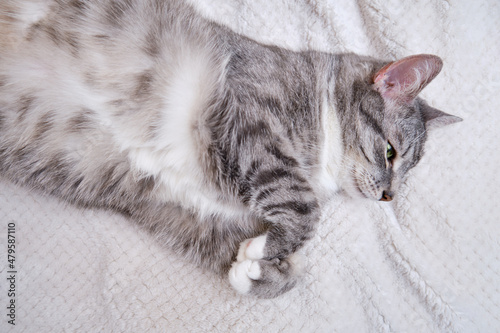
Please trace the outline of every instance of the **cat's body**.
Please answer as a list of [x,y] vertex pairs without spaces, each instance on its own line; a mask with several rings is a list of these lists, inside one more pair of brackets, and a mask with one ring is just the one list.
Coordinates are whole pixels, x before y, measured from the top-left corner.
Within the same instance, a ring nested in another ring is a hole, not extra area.
[[382,68],[388,63],[354,55],[333,55],[316,52],[294,52],[259,44],[200,17],[188,6],[179,1],[6,1],[0,7],[0,170],[3,176],[87,207],[111,208],[124,213],[153,231],[162,242],[204,267],[224,274],[237,259],[230,272],[231,283],[238,291],[272,298],[295,284],[294,253],[310,237],[319,218],[321,204],[343,187],[349,194],[390,201],[407,171],[417,163],[423,151],[426,127],[458,120],[431,108],[415,96],[441,69],[438,57],[428,56],[411,57]]

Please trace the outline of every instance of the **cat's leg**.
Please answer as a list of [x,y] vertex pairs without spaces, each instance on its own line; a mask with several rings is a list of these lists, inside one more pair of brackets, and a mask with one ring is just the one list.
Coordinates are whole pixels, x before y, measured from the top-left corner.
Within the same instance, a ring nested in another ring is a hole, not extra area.
[[300,275],[303,265],[296,251],[311,237],[316,224],[319,219],[319,206],[314,191],[299,169],[294,167],[284,168],[282,164],[274,167],[265,166],[251,177],[249,184],[252,192],[250,202],[252,210],[260,216],[269,226],[268,232],[257,237],[246,240],[241,243],[236,262],[234,262],[229,273],[229,279],[233,287],[242,294],[249,294],[264,298],[276,297],[292,288]]
[[246,238],[254,237],[265,231],[260,222],[250,217],[243,217],[239,223],[222,215],[206,214],[201,216],[194,211],[189,210],[173,203],[145,201],[136,205],[132,205],[131,214],[131,219],[149,231],[160,244],[167,244],[167,247],[196,265],[209,270],[221,276],[225,276],[230,268],[240,243]]

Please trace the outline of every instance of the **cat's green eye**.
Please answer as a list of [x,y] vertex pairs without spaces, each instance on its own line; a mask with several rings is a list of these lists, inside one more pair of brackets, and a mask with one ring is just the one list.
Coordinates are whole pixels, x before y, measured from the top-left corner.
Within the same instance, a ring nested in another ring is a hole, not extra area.
[[387,159],[390,160],[394,158],[396,153],[394,149],[390,143],[387,143],[386,154]]

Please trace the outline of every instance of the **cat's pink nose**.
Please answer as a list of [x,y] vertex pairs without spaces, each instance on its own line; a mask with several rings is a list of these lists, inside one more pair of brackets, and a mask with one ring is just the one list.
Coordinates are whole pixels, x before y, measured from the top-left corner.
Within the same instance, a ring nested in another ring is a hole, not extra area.
[[393,194],[391,192],[383,191],[382,196],[380,200],[381,201],[391,201],[393,198]]

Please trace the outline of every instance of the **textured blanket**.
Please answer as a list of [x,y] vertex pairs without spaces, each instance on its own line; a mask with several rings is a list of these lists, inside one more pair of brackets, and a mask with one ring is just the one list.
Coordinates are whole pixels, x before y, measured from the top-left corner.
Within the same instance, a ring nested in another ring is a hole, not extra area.
[[[296,288],[277,299],[263,300],[237,295],[226,281],[186,263],[124,217],[105,211],[77,209],[54,198],[31,192],[0,178],[0,331],[42,332],[414,332],[497,332],[500,328],[500,202],[498,198],[500,154],[500,4],[497,0],[453,1],[441,0],[407,1],[385,0],[200,0],[195,4],[201,13],[227,25],[236,31],[263,42],[293,49],[312,49],[336,52],[350,51],[389,59],[420,53],[436,54],[444,60],[443,72],[421,93],[431,105],[461,117],[465,121],[431,133],[423,160],[411,173],[399,196],[391,204],[339,199],[326,207],[316,235],[301,251],[308,259],[306,274]],[[7,257],[8,235],[15,236],[15,257]]]

